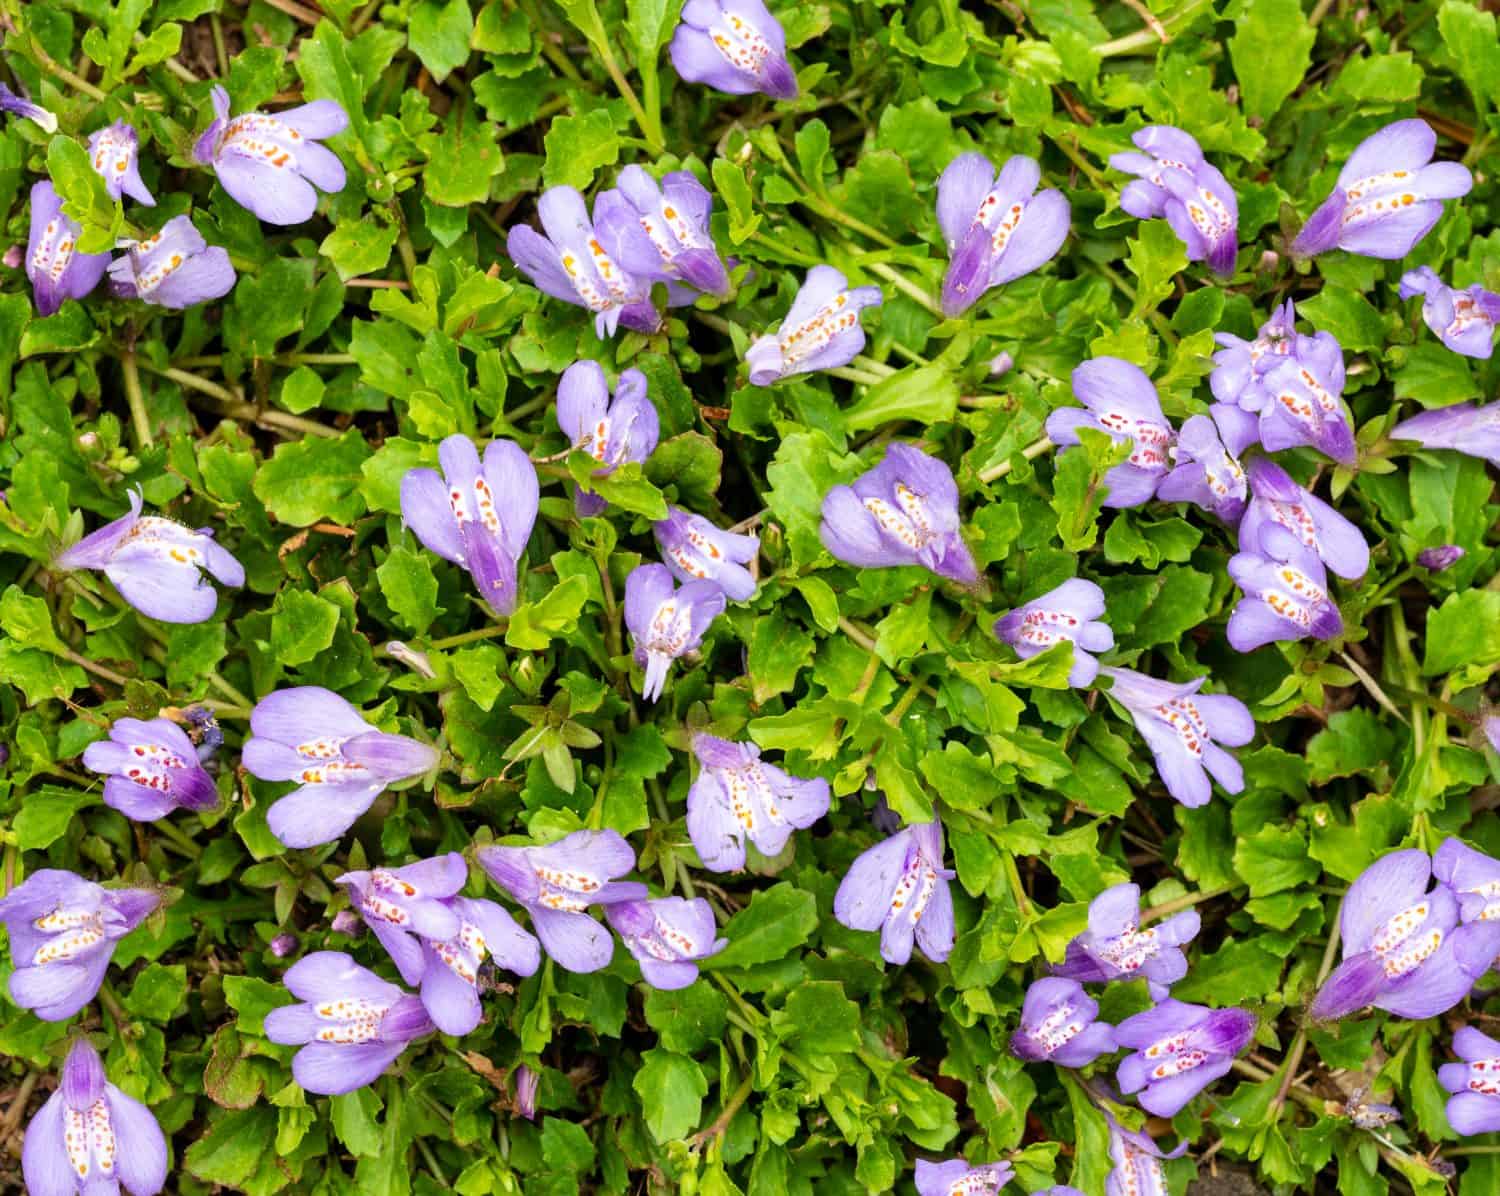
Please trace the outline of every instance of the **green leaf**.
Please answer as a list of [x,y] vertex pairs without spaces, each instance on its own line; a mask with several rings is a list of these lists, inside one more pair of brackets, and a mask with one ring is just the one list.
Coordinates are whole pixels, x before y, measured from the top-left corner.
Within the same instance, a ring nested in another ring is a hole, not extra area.
[[890,422],[906,420],[926,425],[953,420],[961,392],[957,383],[947,371],[936,365],[917,369],[903,370],[870,387],[859,401],[845,412],[844,421],[848,431],[860,431]]
[[1239,17],[1229,48],[1247,114],[1263,120],[1272,117],[1306,74],[1317,33],[1305,18],[1300,0],[1251,0]]
[[382,1137],[376,1115],[382,1106],[379,1098],[368,1086],[353,1092],[334,1096],[330,1102],[331,1121],[336,1135],[354,1157],[372,1156],[378,1153],[382,1145]]
[[799,889],[787,882],[783,882],[755,893],[748,906],[735,915],[722,929],[721,935],[729,940],[729,947],[699,964],[701,969],[741,968],[780,959],[807,941],[818,923],[816,903],[811,893]]
[[1469,590],[1459,594],[1453,594],[1428,615],[1422,672],[1429,676],[1445,673],[1464,665],[1485,665],[1500,661],[1500,592],[1489,590]]
[[512,613],[505,639],[507,645],[521,650],[540,651],[548,647],[553,638],[572,631],[588,598],[588,585],[582,577],[574,575],[561,582],[536,603],[524,604]]
[[729,219],[729,237],[733,245],[742,245],[758,229],[762,218],[742,167],[723,158],[715,158],[710,167],[715,190],[724,201]]
[[1359,101],[1377,101],[1383,104],[1395,104],[1417,98],[1421,90],[1424,73],[1408,50],[1397,53],[1353,58],[1343,67],[1332,90],[1334,96]]
[[304,590],[288,587],[278,594],[272,611],[270,644],[273,655],[282,664],[295,666],[308,663],[332,645],[340,619],[340,610],[336,605],[317,595]]
[[546,186],[568,185],[583,190],[591,184],[596,170],[617,162],[620,146],[619,138],[607,111],[595,107],[584,115],[561,117],[554,120],[544,139],[545,159],[543,178]]
[[1328,285],[1312,298],[1298,304],[1298,313],[1305,316],[1316,328],[1332,332],[1347,353],[1382,349],[1386,340],[1385,323],[1380,314],[1363,296],[1343,287]]
[[103,253],[113,249],[123,227],[123,217],[120,204],[109,196],[103,177],[93,169],[87,150],[73,138],[59,134],[49,142],[46,156],[48,176],[63,202],[63,213],[82,227],[75,253]]
[[1470,90],[1480,114],[1500,106],[1500,42],[1495,15],[1463,0],[1445,0],[1438,12],[1438,26],[1445,44],[1454,60],[1458,73]]
[[[494,125],[479,119],[471,109],[459,116],[450,118],[437,133],[424,134],[419,143],[428,158],[427,170],[422,174],[426,196],[435,204],[450,207],[461,207],[484,202],[489,196],[491,182],[504,168],[505,160],[498,143],[498,133]],[[468,0],[453,0],[465,4]]]
[[280,445],[258,472],[254,482],[254,493],[277,520],[296,527],[307,526],[324,519],[349,525],[362,514],[366,506],[359,490],[362,479],[361,467],[371,454],[362,432],[352,428],[336,439],[313,437]]
[[382,593],[405,628],[416,635],[424,635],[433,620],[442,610],[437,604],[438,586],[429,555],[398,544],[375,571]]
[[98,794],[49,786],[44,786],[28,795],[14,821],[14,829],[18,847],[22,850],[43,850],[65,834],[79,810],[98,804]]
[[707,1082],[700,1067],[690,1059],[661,1048],[654,1048],[643,1053],[641,1067],[632,1078],[632,1087],[640,1097],[646,1124],[656,1142],[676,1141],[683,1138],[698,1125],[701,1116],[702,1102],[707,1093]]
[[341,281],[360,276],[372,274],[384,268],[396,243],[398,231],[394,225],[368,218],[339,224],[323,241],[318,251],[332,261]]
[[27,595],[15,585],[9,585],[0,598],[0,629],[13,640],[24,647],[41,649],[59,655],[66,654],[68,650],[53,629],[51,612],[44,600]]
[[447,4],[436,0],[419,0],[411,14],[408,26],[408,40],[410,47],[439,84],[467,61],[474,23],[469,0],[448,0]]

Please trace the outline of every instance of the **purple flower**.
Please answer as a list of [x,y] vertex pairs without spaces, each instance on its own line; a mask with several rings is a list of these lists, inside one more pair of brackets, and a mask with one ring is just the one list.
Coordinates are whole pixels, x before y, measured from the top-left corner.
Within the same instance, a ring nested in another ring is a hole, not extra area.
[[1476,284],[1462,290],[1446,286],[1430,267],[1424,266],[1403,274],[1398,291],[1402,300],[1423,294],[1423,317],[1430,330],[1452,351],[1470,357],[1488,360],[1493,350],[1493,335],[1496,324],[1500,322],[1500,296]]
[[1463,1137],[1500,1130],[1500,1043],[1470,1026],[1462,1026],[1453,1037],[1453,1050],[1463,1062],[1441,1065],[1438,1074],[1439,1082],[1453,1095],[1446,1105],[1447,1118],[1453,1129]]
[[1414,440],[1427,449],[1450,449],[1500,465],[1500,402],[1475,406],[1466,402],[1425,411],[1396,425],[1389,434],[1391,440]]
[[460,433],[445,438],[438,447],[442,472],[417,467],[406,472],[401,484],[402,519],[427,549],[469,571],[483,600],[498,616],[513,613],[518,599],[518,567],[536,520],[539,503],[539,486],[536,471],[525,451],[512,441],[495,439],[486,447],[482,465],[474,442]]
[[19,96],[0,83],[0,111],[8,112],[33,121],[49,134],[57,132],[57,117],[46,109]]
[[1315,554],[1281,526],[1271,526],[1259,535],[1259,552],[1241,552],[1230,559],[1227,570],[1245,594],[1232,613],[1227,628],[1227,640],[1238,652],[1249,652],[1268,643],[1313,638],[1328,640],[1343,634],[1344,627],[1339,609],[1329,594],[1324,566]]
[[525,224],[512,227],[507,234],[507,254],[536,287],[552,297],[587,309],[595,314],[595,332],[601,340],[613,335],[620,324],[650,335],[661,327],[660,315],[650,300],[648,283],[628,273],[604,248],[593,227],[582,195],[573,187],[557,186],[547,189],[538,202],[538,215],[547,234],[546,238]]
[[61,1071],[60,1084],[28,1124],[22,1151],[22,1168],[29,1196],[117,1196],[122,1186],[132,1196],[155,1196],[167,1182],[168,1154],[164,1135],[150,1109],[108,1082],[101,1058],[86,1038],[80,1037],[73,1042]]
[[865,307],[881,305],[883,298],[878,286],[849,287],[845,275],[829,265],[812,267],[777,332],[760,335],[750,346],[746,355],[751,385],[767,386],[792,375],[845,366],[864,349],[866,338],[858,313]]
[[1271,527],[1278,526],[1288,531],[1306,547],[1312,550],[1330,571],[1343,578],[1353,580],[1363,575],[1369,564],[1369,548],[1358,528],[1325,503],[1301,487],[1278,465],[1266,458],[1256,458],[1247,468],[1252,497],[1238,530],[1239,546],[1242,552],[1270,555],[1264,546],[1264,534]]
[[486,958],[520,976],[530,976],[540,964],[539,942],[517,924],[508,912],[494,902],[457,896],[467,879],[467,867],[461,854],[454,853],[396,868],[346,873],[337,879],[350,893],[351,901],[390,955],[408,986],[421,984],[421,1001],[435,1025],[445,1033],[461,1036],[474,1030],[480,1022],[479,971]]
[[1041,169],[1034,159],[1020,155],[1009,158],[997,177],[993,165],[983,154],[967,152],[952,161],[938,180],[937,215],[951,260],[942,288],[943,313],[955,318],[974,305],[986,291],[1038,269],[1057,253],[1069,232],[1070,206],[1061,192],[1052,188],[1036,195]]
[[653,702],[660,698],[672,661],[699,647],[710,624],[726,607],[726,596],[719,583],[711,581],[690,581],[676,589],[671,571],[661,564],[642,564],[633,569],[626,579],[625,621],[632,637],[635,661],[645,670],[642,696]]
[[935,1163],[922,1159],[916,1162],[914,1179],[919,1196],[993,1196],[1014,1178],[1014,1169],[1008,1161],[1000,1161],[974,1167],[961,1158]]
[[287,847],[306,848],[338,840],[389,785],[427,773],[436,767],[440,757],[432,747],[405,736],[378,731],[343,697],[318,685],[282,689],[260,700],[250,715],[253,737],[243,745],[242,764],[251,774],[265,781],[296,781],[299,786],[274,804],[266,817],[272,833]]
[[209,246],[187,215],[179,215],[167,221],[160,231],[144,241],[125,244],[126,253],[112,262],[108,269],[112,292],[120,297],[133,298],[170,309],[181,310],[225,295],[235,286],[236,274],[226,250],[217,246]]
[[[620,374],[613,400],[601,365],[594,360],[582,360],[565,369],[558,384],[557,417],[559,425],[574,449],[586,452],[601,464],[597,474],[604,477],[626,462],[644,463],[655,449],[659,436],[659,417],[647,394],[647,378],[637,369],[626,369]],[[579,488],[575,504],[580,516],[599,515],[607,504],[595,493]]]
[[1367,868],[1347,890],[1340,919],[1343,959],[1330,975],[1308,1009],[1315,1020],[1334,1020],[1371,1005],[1407,1018],[1420,1019],[1440,1015],[1464,998],[1500,952],[1500,922],[1474,922],[1459,927],[1459,903],[1453,892],[1441,882],[1429,891],[1433,863],[1425,853],[1415,849],[1389,853]]
[[1189,1145],[1185,1139],[1172,1152],[1164,1154],[1151,1138],[1143,1132],[1130,1131],[1120,1126],[1107,1111],[1105,1116],[1109,1126],[1109,1153],[1114,1166],[1106,1182],[1106,1196],[1170,1196],[1162,1160],[1180,1157]]
[[52,869],[37,870],[0,901],[0,919],[10,931],[10,955],[15,967],[9,979],[9,992],[15,1003],[45,1021],[64,1021],[79,1011],[96,995],[118,940],[136,928],[159,904],[158,894],[142,889],[105,889],[70,872]]
[[730,290],[728,271],[717,253],[709,228],[713,197],[692,174],[682,170],[666,174],[659,184],[643,167],[633,164],[620,171],[617,188],[598,194],[594,202],[594,229],[607,254],[632,276],[668,283],[670,305],[692,304],[699,292],[725,298]]
[[1103,505],[1121,508],[1137,506],[1150,500],[1168,469],[1168,450],[1173,438],[1173,430],[1163,414],[1153,383],[1139,367],[1116,357],[1099,357],[1084,362],[1072,371],[1072,391],[1086,409],[1063,408],[1052,411],[1046,421],[1046,433],[1056,444],[1066,447],[1079,445],[1078,429],[1085,426],[1108,434],[1116,443],[1131,442],[1132,450],[1126,461],[1110,469],[1103,479],[1109,490]]
[[1243,702],[1227,694],[1199,694],[1206,677],[1180,684],[1157,680],[1131,670],[1107,667],[1100,671],[1114,681],[1109,695],[1126,708],[1153,754],[1159,775],[1172,797],[1187,807],[1205,806],[1211,797],[1210,773],[1230,795],[1243,791],[1243,772],[1236,758],[1218,745],[1237,747],[1247,744],[1254,735],[1255,722]]
[[1426,121],[1414,118],[1393,122],[1363,141],[1353,152],[1339,174],[1335,188],[1311,216],[1290,247],[1292,254],[1309,257],[1337,247],[1352,253],[1384,259],[1402,259],[1430,231],[1442,214],[1442,200],[1465,196],[1472,187],[1472,175],[1457,162],[1432,163],[1437,137]]
[[1267,450],[1276,451],[1308,444],[1341,464],[1352,466],[1357,458],[1353,430],[1340,398],[1345,379],[1342,349],[1330,333],[1320,332],[1314,338],[1299,337],[1295,358],[1281,359],[1262,376],[1259,392],[1264,398],[1259,425],[1260,441]]
[[138,168],[138,138],[134,127],[118,119],[114,124],[101,128],[89,136],[88,147],[91,162],[95,170],[105,181],[108,192],[112,198],[119,199],[124,193],[147,207],[154,207],[156,202],[142,180]]
[[777,100],[794,100],[799,94],[797,79],[788,62],[784,29],[760,0],[687,0],[668,49],[675,71],[685,81],[703,84],[732,95],[762,93]]
[[535,1120],[540,1077],[537,1072],[523,1064],[516,1070],[516,1111],[529,1120]]
[[1120,1062],[1116,1076],[1123,1093],[1139,1093],[1140,1106],[1157,1116],[1171,1118],[1210,1083],[1228,1073],[1237,1054],[1251,1041],[1257,1019],[1242,1008],[1212,1009],[1167,998],[1151,1009],[1128,1018],[1115,1028],[1115,1037],[1122,1046],[1137,1048]]
[[1123,189],[1119,206],[1140,220],[1164,217],[1187,248],[1188,260],[1207,261],[1215,273],[1226,276],[1233,273],[1237,246],[1238,199],[1222,173],[1206,161],[1196,140],[1177,127],[1148,125],[1131,136],[1141,153],[1128,151],[1111,155],[1110,167],[1139,176]]
[[281,1045],[303,1045],[293,1058],[293,1076],[306,1092],[339,1096],[373,1083],[403,1051],[410,1041],[433,1031],[434,1026],[419,999],[375,975],[342,952],[320,951],[308,955],[288,969],[283,981],[300,1003],[271,1010],[263,1020],[266,1038]]
[[820,538],[826,549],[841,562],[862,567],[919,565],[940,576],[969,586],[978,583],[979,571],[961,535],[957,485],[948,465],[906,443],[892,442],[880,463],[848,486],[834,486],[823,499]]
[[643,978],[648,985],[659,990],[676,990],[692,985],[699,976],[697,961],[716,954],[728,945],[728,940],[716,937],[716,925],[712,909],[705,899],[670,898],[625,901],[605,906],[605,917],[640,964]]
[[284,958],[296,951],[299,945],[298,937],[290,933],[284,933],[273,936],[268,945],[272,955],[278,958]]
[[1244,468],[1226,445],[1234,437],[1222,429],[1238,424],[1239,410],[1215,403],[1210,416],[1194,415],[1185,421],[1178,432],[1174,455],[1175,464],[1157,486],[1155,497],[1162,501],[1186,501],[1194,504],[1232,525],[1237,523],[1243,514],[1248,496],[1248,484]]
[[62,212],[62,201],[50,181],[43,179],[31,188],[30,232],[26,254],[26,274],[32,285],[37,312],[43,317],[55,314],[66,299],[82,299],[95,289],[109,264],[109,253],[85,254],[76,251],[82,228]]
[[687,794],[687,829],[703,867],[716,872],[738,871],[745,866],[745,838],[749,838],[764,856],[773,857],[784,848],[793,830],[810,827],[827,813],[830,802],[830,783],[822,778],[803,779],[791,777],[781,769],[761,760],[759,748],[751,742],[735,743],[701,732],[692,737],[692,750],[702,769]]
[[628,842],[617,831],[577,831],[550,845],[534,847],[479,847],[475,857],[492,880],[528,910],[541,945],[550,957],[566,970],[587,974],[607,966],[613,954],[613,939],[607,930],[585,912],[589,906],[644,900],[649,892],[644,884],[614,880],[635,868],[636,856]]
[[[1260,328],[1255,341],[1248,341],[1229,333],[1216,333],[1214,339],[1221,348],[1214,355],[1215,366],[1210,375],[1210,387],[1220,405],[1257,414],[1266,407],[1268,399],[1260,383],[1264,375],[1284,360],[1296,357],[1304,342],[1311,340],[1295,331],[1295,303],[1289,299],[1271,313],[1271,317]],[[1231,451],[1238,454],[1255,441],[1253,436],[1231,446]],[[1226,442],[1230,443],[1231,430],[1221,426]]]
[[1445,571],[1466,555],[1465,549],[1457,545],[1442,545],[1421,550],[1417,555],[1416,560],[1417,565],[1434,573]]
[[957,874],[943,867],[943,833],[940,821],[911,825],[861,854],[850,867],[835,895],[834,912],[838,921],[851,929],[865,931],[881,930],[880,954],[889,963],[903,965],[910,960],[914,939],[929,960],[940,963],[947,960],[955,939],[954,911],[948,882]]
[[194,746],[183,729],[164,717],[146,721],[121,717],[111,725],[108,740],[91,743],[83,753],[83,764],[93,772],[109,776],[104,788],[104,802],[134,821],[156,821],[175,809],[210,810],[218,804],[218,794],[213,782],[201,766]]
[[129,493],[131,512],[88,535],[58,556],[52,564],[60,570],[86,569],[102,571],[131,606],[146,616],[168,623],[202,623],[213,616],[218,594],[202,575],[205,571],[226,586],[237,587],[244,584],[244,569],[237,560],[214,539],[212,529],[194,530],[167,518],[141,515],[142,499],[138,488]]
[[1011,646],[1022,659],[1029,659],[1064,640],[1073,644],[1072,664],[1068,680],[1071,687],[1082,688],[1091,685],[1098,672],[1098,661],[1089,653],[1107,651],[1115,646],[1113,632],[1100,618],[1105,612],[1105,596],[1098,585],[1085,579],[1074,578],[1003,616],[994,625],[994,635]]
[[755,560],[759,551],[758,536],[737,534],[719,528],[701,516],[671,506],[667,518],[654,524],[653,529],[665,565],[676,578],[684,582],[708,581],[718,586],[730,601],[746,601],[754,596],[758,582],[746,566]]
[[1459,919],[1464,923],[1500,920],[1500,861],[1472,848],[1455,836],[1445,840],[1433,857],[1433,876],[1453,892],[1459,903]]
[[337,156],[318,142],[345,131],[350,121],[346,112],[336,101],[322,99],[272,114],[253,112],[230,118],[230,96],[224,88],[216,85],[211,92],[216,118],[194,145],[194,160],[213,167],[221,186],[238,204],[269,225],[296,225],[313,217],[318,203],[317,189],[333,195],[345,187],[345,169]]
[[1049,1061],[1064,1067],[1081,1068],[1118,1048],[1113,1027],[1097,1020],[1100,1006],[1085,993],[1077,980],[1054,976],[1040,979],[1031,984],[1024,999],[1019,1028],[1010,1038],[1010,1050],[1016,1057],[1029,1062]]
[[1069,942],[1063,962],[1052,968],[1054,976],[1090,983],[1145,977],[1154,1000],[1165,999],[1170,985],[1187,974],[1187,961],[1181,947],[1197,936],[1201,923],[1199,915],[1191,910],[1180,912],[1147,929],[1140,929],[1139,887],[1128,882],[1106,889],[1090,902],[1087,930]]

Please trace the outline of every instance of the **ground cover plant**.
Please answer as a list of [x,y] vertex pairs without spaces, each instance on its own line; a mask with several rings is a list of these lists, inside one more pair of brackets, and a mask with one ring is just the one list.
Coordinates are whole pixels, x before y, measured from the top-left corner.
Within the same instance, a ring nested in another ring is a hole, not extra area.
[[1494,499],[1500,54],[1492,5],[1325,0],[760,3],[755,0],[1,0],[0,619],[0,1189],[39,1193],[865,1193],[1181,1196],[1184,1191],[1490,1194],[1500,1188],[1499,773],[1488,686],[1500,659]]

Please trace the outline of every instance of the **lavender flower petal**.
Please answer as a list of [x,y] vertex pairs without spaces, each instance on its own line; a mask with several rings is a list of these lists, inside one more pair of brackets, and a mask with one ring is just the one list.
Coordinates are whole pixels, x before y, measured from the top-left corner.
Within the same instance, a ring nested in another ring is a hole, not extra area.
[[66,299],[82,299],[95,289],[109,264],[109,254],[82,254],[77,249],[82,227],[62,213],[62,200],[48,179],[33,184],[30,194],[30,225],[25,267],[38,313],[43,317],[55,314]]
[[675,70],[686,81],[704,84],[729,94],[740,95],[759,92],[780,100],[794,100],[799,94],[797,80],[787,60],[784,30],[760,0],[687,0],[668,50]]
[[858,313],[865,307],[881,305],[883,298],[878,286],[850,287],[844,275],[829,265],[817,265],[810,270],[789,311],[775,334],[763,334],[752,343],[746,355],[751,385],[766,386],[789,376],[846,365],[864,349],[866,338]]
[[1068,680],[1071,687],[1082,688],[1092,684],[1098,672],[1098,662],[1091,653],[1106,651],[1114,647],[1113,631],[1100,619],[1105,613],[1104,593],[1097,584],[1084,579],[1074,578],[1005,615],[994,624],[994,635],[1012,646],[1022,659],[1028,659],[1063,641],[1073,643],[1073,661]]

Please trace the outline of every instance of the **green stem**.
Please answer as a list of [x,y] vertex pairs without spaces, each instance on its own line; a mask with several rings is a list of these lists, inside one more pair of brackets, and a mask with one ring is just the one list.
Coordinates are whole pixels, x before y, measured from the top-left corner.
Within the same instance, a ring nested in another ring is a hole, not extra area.
[[502,621],[491,626],[433,641],[425,645],[427,650],[442,650],[504,635],[508,628],[508,621]]
[[1142,924],[1162,918],[1224,895],[1232,891],[1235,886],[1231,883],[1191,894],[1144,910],[1140,920]]
[[153,824],[158,831],[174,843],[193,859],[199,858],[202,853],[202,847],[177,827],[168,819],[164,817],[157,820]]
[[217,672],[211,672],[208,678],[211,684],[238,706],[244,708],[252,707],[254,703]]
[[[1012,457],[980,473],[978,478],[981,483],[987,484],[1007,475],[1012,470]],[[1054,442],[1044,436],[1021,451],[1020,455],[1027,460],[1032,460],[1055,447]]]
[[[1155,49],[1163,44],[1158,31],[1148,27],[1134,33],[1093,46],[1094,53],[1102,58],[1132,54],[1144,49]],[[1159,19],[1159,25],[1169,33],[1176,26],[1189,19],[1207,4],[1208,0],[1188,0],[1176,12]]]
[[121,362],[125,389],[138,450],[148,449],[155,444],[141,386],[136,357],[133,351],[129,351],[121,356]]

